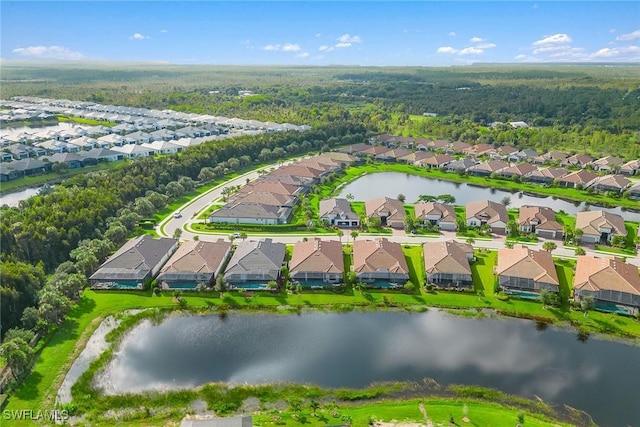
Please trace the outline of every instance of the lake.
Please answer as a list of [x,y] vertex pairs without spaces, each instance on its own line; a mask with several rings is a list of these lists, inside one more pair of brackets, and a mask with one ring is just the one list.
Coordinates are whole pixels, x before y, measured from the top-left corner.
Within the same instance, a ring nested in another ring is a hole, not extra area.
[[[537,197],[515,192],[511,193],[507,191],[475,186],[464,183],[457,183],[396,172],[380,172],[366,175],[353,181],[342,188],[338,196],[344,198],[348,194],[352,194],[358,202],[385,196],[396,198],[399,193],[405,194],[407,203],[415,203],[420,195],[425,194],[435,196],[443,194],[449,194],[455,197],[457,205],[463,205],[470,201],[481,200],[491,200],[499,203],[505,195],[511,198],[510,208],[518,208],[524,205],[532,205],[547,206],[558,212],[562,210],[567,213],[574,215],[583,210],[584,204],[580,202],[570,202],[550,197]],[[591,205],[590,210],[600,209],[621,215],[626,220],[640,222],[640,212],[625,211],[620,208],[602,208]]]
[[218,316],[175,315],[154,326],[150,321],[143,321],[125,336],[114,358],[96,379],[96,383],[106,394],[188,388],[215,381],[255,384],[274,382],[314,383],[326,387],[363,387],[377,381],[419,381],[431,377],[441,384],[459,383],[492,387],[531,398],[538,396],[548,403],[565,404],[587,411],[602,425],[630,425],[638,420],[637,383],[640,366],[640,349],[621,343],[591,339],[585,342],[577,341],[575,332],[552,327],[538,331],[535,323],[527,320],[495,318],[477,319],[454,316],[437,310],[424,313],[385,312],[309,313],[298,315],[232,314],[223,319]]
[[11,207],[16,207],[21,200],[25,200],[29,198],[38,194],[41,188],[40,186],[36,188],[28,188],[23,190],[0,195],[0,206],[7,205]]

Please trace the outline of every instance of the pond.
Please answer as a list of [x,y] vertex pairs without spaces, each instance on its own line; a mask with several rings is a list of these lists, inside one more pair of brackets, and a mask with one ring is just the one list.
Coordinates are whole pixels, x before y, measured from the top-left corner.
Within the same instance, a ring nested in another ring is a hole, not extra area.
[[23,190],[0,195],[0,206],[7,205],[10,207],[17,207],[20,201],[25,200],[29,198],[38,194],[41,188],[40,186],[36,188],[27,188]]
[[[348,194],[353,195],[355,200],[362,201],[385,196],[395,198],[400,193],[405,195],[407,203],[415,203],[420,195],[425,194],[435,196],[443,194],[449,194],[455,197],[457,205],[463,205],[470,201],[479,200],[491,200],[499,203],[506,195],[511,199],[510,208],[517,208],[526,205],[548,206],[558,212],[562,210],[567,213],[574,215],[583,210],[584,204],[580,202],[571,202],[546,196],[537,197],[520,193],[475,186],[464,183],[457,183],[396,172],[381,172],[366,175],[353,181],[342,188],[338,196],[344,198]],[[618,214],[629,221],[640,222],[640,212],[625,211],[620,208],[601,208],[591,205],[590,210],[602,209],[609,212]]]
[[108,394],[188,388],[215,381],[255,384],[274,382],[312,383],[327,387],[363,387],[377,381],[419,381],[431,377],[441,384],[459,383],[492,387],[531,398],[538,396],[548,403],[565,404],[589,412],[597,422],[606,425],[625,425],[637,422],[637,374],[640,370],[640,349],[620,343],[590,339],[585,342],[578,341],[574,332],[551,327],[541,331],[534,322],[518,319],[478,319],[455,316],[435,310],[424,313],[379,312],[323,313],[308,313],[297,315],[231,314],[222,319],[218,316],[175,315],[154,326],[150,321],[142,322],[125,336],[114,358],[96,378],[96,385]]

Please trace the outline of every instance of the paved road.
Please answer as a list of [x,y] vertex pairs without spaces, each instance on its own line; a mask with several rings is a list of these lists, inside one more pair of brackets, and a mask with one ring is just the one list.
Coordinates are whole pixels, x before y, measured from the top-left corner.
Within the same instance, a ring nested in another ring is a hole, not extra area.
[[[173,213],[160,223],[157,231],[160,236],[171,237],[176,229],[182,229],[181,240],[192,240],[197,234],[200,241],[213,241],[221,238],[228,238],[229,233],[198,233],[192,231],[190,224],[203,221],[197,219],[198,215],[209,207],[211,203],[222,198],[222,192],[225,187],[246,184],[247,180],[254,180],[260,176],[256,170],[230,180],[213,188],[182,206],[179,210],[183,216],[174,219]],[[358,239],[377,236],[387,237],[391,241],[406,244],[421,244],[427,242],[432,242],[448,240],[456,237],[454,232],[442,232],[440,236],[426,236],[408,235],[403,231],[394,231],[394,234],[380,234],[380,235],[361,233]],[[297,233],[293,234],[269,234],[263,233],[249,234],[248,238],[271,238],[276,241],[291,245],[305,237],[319,236],[326,240],[340,240],[344,243],[351,243],[350,230],[345,230],[344,235],[341,239],[337,235],[329,234]],[[475,240],[474,247],[494,250],[504,248],[505,242],[505,236],[494,236],[493,240]],[[561,242],[557,242],[558,248],[552,252],[554,256],[566,258],[575,258],[574,249],[564,249]],[[640,258],[628,256],[626,261],[640,268]],[[588,255],[602,256],[606,254],[595,252],[591,247],[583,246]],[[288,164],[294,161],[289,161],[282,164],[269,165],[260,169],[267,170]],[[542,249],[543,240],[536,244],[526,245],[534,249]]]

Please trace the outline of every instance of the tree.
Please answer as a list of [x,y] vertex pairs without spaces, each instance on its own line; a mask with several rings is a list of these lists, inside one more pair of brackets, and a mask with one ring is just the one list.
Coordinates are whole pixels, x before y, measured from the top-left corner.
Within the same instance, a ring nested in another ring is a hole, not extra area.
[[576,228],[573,233],[574,237],[574,243],[578,245],[581,241],[581,239],[584,233],[582,229],[578,228]]
[[505,245],[504,243],[505,248],[512,249],[514,248],[514,243],[513,241],[505,240]]
[[342,238],[344,234],[343,230],[339,229],[336,229],[336,234],[339,238],[340,244],[342,239]]
[[349,193],[346,195],[346,199],[349,201],[352,201],[356,198],[352,195],[354,194]]
[[586,254],[586,250],[581,247],[576,247],[575,251],[575,255],[577,256],[581,256]]
[[452,195],[448,194],[444,194],[436,197],[436,200],[438,200],[446,204],[454,204],[456,201],[455,197]]
[[588,312],[592,310],[595,306],[595,302],[594,297],[590,296],[585,296],[581,298],[580,302],[580,306],[583,312],[584,317],[588,317]]
[[173,238],[179,240],[182,234],[182,229],[178,228],[174,229]]
[[406,199],[406,198],[404,194],[400,193],[401,194],[398,194],[397,198],[400,202],[404,203]]
[[618,248],[624,248],[626,243],[625,236],[618,235],[614,235],[612,239],[611,240],[611,245]]
[[473,237],[469,237],[466,239],[466,243],[470,245],[473,245],[475,243],[475,239]]
[[154,205],[148,198],[144,197],[140,197],[135,200],[133,210],[138,214],[143,217],[150,217],[155,213],[156,209]]
[[542,246],[544,250],[548,252],[552,252],[553,250],[557,249],[557,245],[555,242],[549,241],[545,241]]
[[428,202],[433,202],[437,200],[436,197],[429,195],[419,195],[418,199],[419,201]]
[[320,404],[314,399],[312,399],[309,405],[313,412],[313,416],[316,416],[316,410],[320,408]]
[[509,206],[511,203],[511,198],[508,196],[506,196],[501,199],[501,204],[503,204],[505,206]]
[[369,224],[372,228],[377,229],[379,230],[382,226],[382,223],[380,218],[376,217],[371,217],[373,218],[369,218]]
[[350,236],[352,237],[353,242],[355,242],[357,237],[359,236],[359,232],[356,230],[354,230],[350,232]]
[[242,231],[238,234],[240,234],[240,237],[244,242],[248,236],[246,232]]
[[216,277],[215,287],[214,285],[214,287],[215,291],[220,292],[222,292],[226,290],[226,283],[223,275],[221,274]]
[[519,225],[517,221],[513,220],[509,220],[507,224],[507,229],[510,236],[514,237],[518,236],[519,232]]
[[14,378],[18,379],[31,365],[34,355],[34,351],[24,339],[18,337],[4,342],[0,347],[0,353],[4,358],[7,365],[9,367]]
[[540,290],[539,298],[542,303],[544,308],[548,306],[558,306],[559,304],[559,300],[557,294],[556,294],[545,289]]
[[405,215],[404,219],[403,220],[404,230],[407,232],[411,232],[415,230],[415,220],[413,216],[411,215]]

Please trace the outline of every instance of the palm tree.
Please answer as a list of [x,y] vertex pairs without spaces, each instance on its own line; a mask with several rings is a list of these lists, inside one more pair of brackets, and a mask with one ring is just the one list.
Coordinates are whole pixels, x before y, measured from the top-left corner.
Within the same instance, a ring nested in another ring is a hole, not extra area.
[[354,243],[357,237],[358,237],[359,233],[357,230],[352,230],[350,234],[353,240]]
[[473,237],[469,237],[466,239],[466,243],[470,245],[473,245],[475,243],[475,239]]
[[336,233],[339,238],[341,244],[342,235],[343,236],[344,234],[343,230],[339,229],[338,230],[337,228]]
[[318,408],[319,410],[320,405],[316,400],[312,399],[309,405],[313,411],[313,416],[316,416],[316,412]]
[[580,306],[584,313],[584,317],[588,317],[588,312],[594,308],[595,304],[595,302],[594,297],[590,296],[581,297]]
[[436,201],[436,197],[429,195],[419,195],[418,201],[428,202],[432,202]]
[[511,204],[511,198],[508,196],[506,196],[501,199],[501,203],[505,206],[507,206]]
[[543,249],[548,252],[551,252],[557,248],[557,244],[551,241],[545,241],[543,244]]
[[577,227],[574,231],[573,235],[574,235],[574,242],[577,246],[581,241],[581,237],[583,236],[583,230],[578,228]]
[[243,241],[248,237],[246,232],[240,232],[240,237]]
[[354,199],[354,198],[353,194],[349,193],[346,195],[346,199],[350,201],[353,201]]

